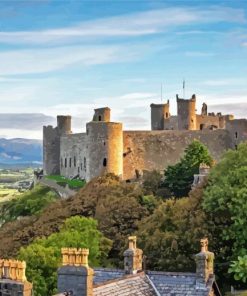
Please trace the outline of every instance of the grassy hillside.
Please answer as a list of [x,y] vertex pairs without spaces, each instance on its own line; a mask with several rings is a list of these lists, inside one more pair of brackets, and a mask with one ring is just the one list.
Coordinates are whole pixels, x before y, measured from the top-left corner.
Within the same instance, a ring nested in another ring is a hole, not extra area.
[[47,187],[39,185],[30,191],[26,191],[26,192],[16,196],[12,199],[7,201],[0,204],[0,225],[12,221],[19,220],[24,217],[35,216],[41,213],[42,210],[57,199],[57,195]]

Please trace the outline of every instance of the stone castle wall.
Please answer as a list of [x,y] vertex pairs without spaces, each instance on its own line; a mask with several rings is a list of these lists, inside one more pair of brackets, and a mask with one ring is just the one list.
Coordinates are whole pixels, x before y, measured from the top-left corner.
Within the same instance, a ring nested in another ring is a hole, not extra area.
[[87,153],[86,149],[87,145],[86,141],[87,141],[85,133],[80,133],[78,134],[73,134],[61,136],[60,160],[60,170],[62,175],[69,178],[78,175],[83,179],[86,179],[86,161]]
[[141,173],[145,170],[158,170],[163,171],[168,165],[172,165],[178,162],[183,153],[185,148],[195,139],[199,140],[207,146],[214,159],[219,160],[222,154],[225,150],[235,148],[230,133],[226,130],[217,130],[213,131],[209,130],[205,130],[201,131],[124,131],[124,156],[123,160],[124,166],[124,172],[123,179],[132,179],[136,177],[136,174]]
[[54,128],[51,126],[44,126],[43,129],[43,166],[44,174],[47,175],[56,175],[60,174],[60,135],[58,131],[58,128]]
[[205,129],[209,128],[213,126],[216,128],[220,128],[220,118],[219,116],[203,115],[196,115],[196,129],[198,130]]
[[226,121],[226,129],[229,130],[235,145],[237,145],[242,142],[245,141],[247,141],[247,120],[245,119],[233,119],[235,120],[230,120]]

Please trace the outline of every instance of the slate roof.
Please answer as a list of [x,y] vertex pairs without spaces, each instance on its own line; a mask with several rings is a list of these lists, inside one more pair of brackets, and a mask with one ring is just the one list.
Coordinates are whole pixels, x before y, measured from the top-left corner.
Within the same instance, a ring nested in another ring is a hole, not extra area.
[[[207,284],[197,284],[197,277],[195,273],[160,272],[152,271],[141,272],[134,275],[126,275],[124,271],[125,270],[102,268],[94,268],[94,285],[93,290],[94,296],[152,296],[209,296],[211,291],[213,290],[216,296],[221,296],[213,275],[209,279]],[[55,296],[64,296],[64,294],[58,294]]]
[[96,285],[101,283],[104,282],[111,280],[120,278],[126,275],[125,271],[120,269],[99,268],[94,268],[94,277],[93,281]]
[[[106,269],[102,268],[99,269],[95,269],[94,282],[94,295],[99,296],[115,296],[122,295],[126,296],[137,295],[148,295],[168,296],[208,296],[213,289],[215,294],[220,296],[220,293],[216,284],[214,276],[209,279],[207,284],[197,284],[197,277],[195,273],[184,273],[166,272],[146,271],[146,273],[142,272],[135,275],[126,276],[123,270]],[[143,285],[143,290],[139,288]]]
[[175,296],[179,295],[188,296],[208,296],[213,289],[214,277],[210,278],[207,284],[197,284],[197,278],[196,274],[192,273],[184,273],[162,272],[158,272],[148,271],[147,275],[154,285],[158,292],[161,296],[170,295]]
[[157,295],[145,273],[142,272],[135,275],[131,275],[122,277],[121,279],[117,279],[113,280],[94,286],[93,291],[93,295],[96,296],[134,296],[132,295],[141,296],[155,296]]

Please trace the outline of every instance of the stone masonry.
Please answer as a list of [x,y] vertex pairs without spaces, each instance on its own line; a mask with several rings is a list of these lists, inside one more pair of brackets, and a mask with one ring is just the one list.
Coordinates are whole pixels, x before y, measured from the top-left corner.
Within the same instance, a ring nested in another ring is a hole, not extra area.
[[71,116],[57,116],[57,127],[48,126],[43,128],[43,151],[44,175],[59,174],[69,178],[77,176],[88,181],[106,172],[115,174],[126,180],[132,180],[140,177],[144,171],[157,170],[163,171],[168,165],[172,165],[179,161],[186,147],[195,139],[206,145],[215,160],[218,161],[223,153],[229,149],[235,149],[239,143],[247,140],[247,119],[234,119],[233,115],[227,115],[208,113],[206,104],[204,103],[201,110],[201,114],[196,114],[196,96],[194,95],[188,100],[182,99],[177,96],[177,115],[171,117],[169,100],[166,104],[151,104],[151,131],[124,131],[121,123],[111,122],[110,108],[96,108],[92,121],[86,124],[86,133],[73,134],[71,130]]

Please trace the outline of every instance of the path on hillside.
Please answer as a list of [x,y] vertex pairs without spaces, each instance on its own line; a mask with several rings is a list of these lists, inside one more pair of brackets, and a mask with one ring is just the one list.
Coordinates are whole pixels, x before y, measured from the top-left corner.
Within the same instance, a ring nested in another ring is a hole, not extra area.
[[44,177],[43,177],[39,180],[39,184],[40,183],[44,185],[49,187],[57,192],[62,199],[66,199],[76,194],[77,191],[71,189],[67,187],[65,187],[58,185],[55,181],[47,179]]

